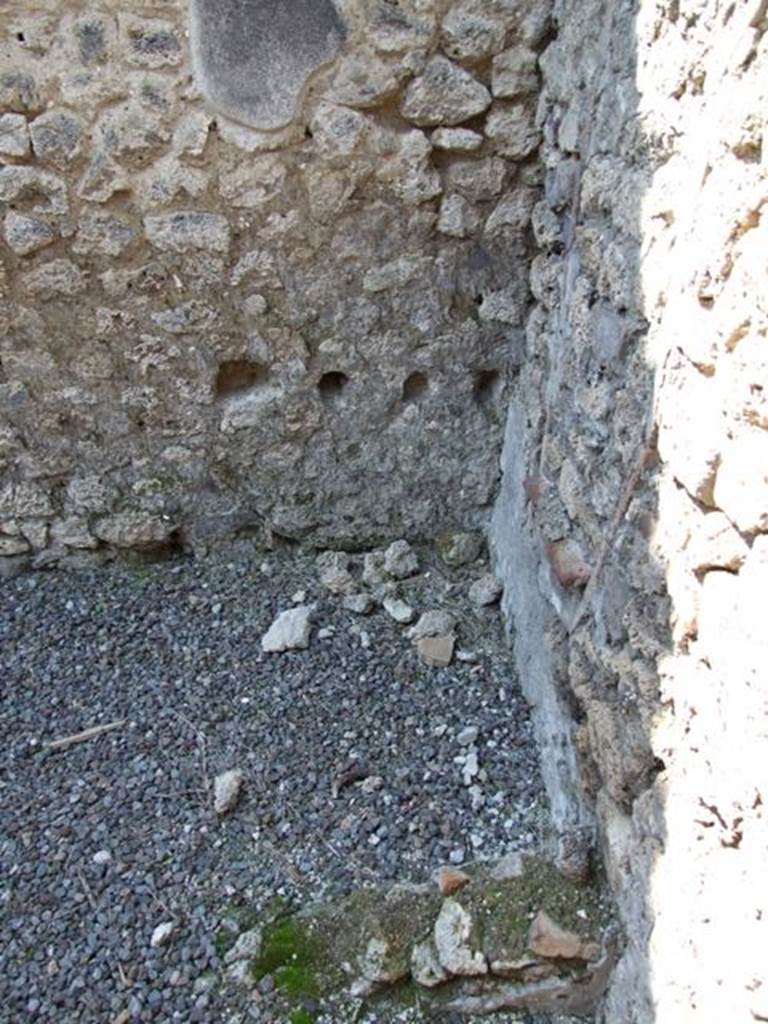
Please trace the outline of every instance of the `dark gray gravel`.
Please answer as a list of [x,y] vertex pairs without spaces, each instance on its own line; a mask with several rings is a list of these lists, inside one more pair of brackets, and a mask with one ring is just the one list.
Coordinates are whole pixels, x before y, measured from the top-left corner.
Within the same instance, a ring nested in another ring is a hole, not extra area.
[[[537,844],[545,807],[526,709],[512,682],[497,609],[470,611],[462,601],[468,582],[483,569],[447,581],[433,569],[402,586],[402,593],[418,608],[457,607],[460,647],[477,652],[477,661],[439,670],[420,667],[404,630],[379,610],[364,619],[342,609],[341,600],[321,591],[311,559],[257,554],[242,546],[220,560],[168,562],[139,569],[109,568],[22,576],[0,586],[0,815],[0,1022],[203,1021],[267,1019],[223,1003],[214,938],[219,929],[243,927],[244,913],[279,895],[297,901],[343,893],[360,884],[408,878],[422,880],[448,859],[485,859]],[[309,650],[265,656],[259,639],[297,589],[319,604]],[[212,778],[229,767],[242,769],[247,779],[237,811],[219,821],[213,811]],[[462,779],[458,732],[476,725],[480,773],[473,799]],[[46,743],[88,727],[125,718],[125,726],[59,753],[46,753]],[[370,777],[332,793],[332,781],[352,763]],[[151,949],[152,930],[166,920],[177,926],[169,944]],[[321,641],[316,630],[329,625],[336,633]]]

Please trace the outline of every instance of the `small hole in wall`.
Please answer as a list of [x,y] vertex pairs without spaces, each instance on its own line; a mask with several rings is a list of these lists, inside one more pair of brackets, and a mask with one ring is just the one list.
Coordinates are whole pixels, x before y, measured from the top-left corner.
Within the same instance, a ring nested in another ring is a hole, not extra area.
[[416,371],[408,376],[403,384],[402,391],[402,401],[405,403],[414,403],[419,401],[426,393],[428,389],[428,382],[427,378],[423,373]]
[[476,402],[481,405],[485,405],[491,402],[497,397],[501,387],[501,376],[498,370],[490,369],[478,371],[475,375],[473,393],[473,397]]
[[327,404],[331,404],[339,399],[349,379],[343,372],[335,371],[329,371],[321,376],[317,385],[321,400]]
[[263,384],[269,376],[269,368],[263,364],[255,361],[241,359],[222,362],[218,369],[215,385],[215,392],[218,399],[243,392]]
[[16,38],[19,43],[24,44],[26,40],[25,38],[25,34],[22,32],[17,32],[16,34]]

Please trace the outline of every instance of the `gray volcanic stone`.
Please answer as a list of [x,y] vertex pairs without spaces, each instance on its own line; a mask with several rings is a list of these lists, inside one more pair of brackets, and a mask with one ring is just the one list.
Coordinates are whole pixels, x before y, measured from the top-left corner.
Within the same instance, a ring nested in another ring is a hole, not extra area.
[[445,57],[435,56],[429,62],[422,75],[418,76],[408,87],[400,110],[405,118],[420,126],[456,125],[486,110],[491,102],[490,93],[472,74],[454,64]]
[[235,0],[190,0],[190,35],[194,71],[201,90],[212,104],[223,113],[254,128],[275,129],[288,124],[293,118],[307,79],[317,68],[334,58],[344,35],[344,28],[330,0],[255,0],[247,5]]

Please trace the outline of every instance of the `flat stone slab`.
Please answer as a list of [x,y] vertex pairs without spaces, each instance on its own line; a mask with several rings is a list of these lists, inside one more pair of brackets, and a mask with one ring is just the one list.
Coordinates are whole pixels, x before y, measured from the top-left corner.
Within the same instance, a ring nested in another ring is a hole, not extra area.
[[281,128],[293,119],[307,79],[316,69],[334,58],[344,35],[344,28],[330,0],[190,0],[190,39],[195,78],[203,94],[216,109],[227,116],[255,128],[266,130]]

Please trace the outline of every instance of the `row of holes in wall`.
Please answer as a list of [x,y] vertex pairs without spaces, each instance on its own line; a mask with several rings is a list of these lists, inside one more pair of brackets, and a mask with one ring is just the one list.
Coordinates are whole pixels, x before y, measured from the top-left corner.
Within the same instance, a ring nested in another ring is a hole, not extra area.
[[[242,359],[223,362],[218,369],[215,388],[217,398],[224,398],[243,393],[265,384],[269,376],[269,367],[256,361]],[[325,404],[333,404],[339,400],[349,382],[348,375],[340,371],[330,371],[323,374],[317,382],[318,395]],[[487,369],[475,372],[473,383],[473,397],[480,404],[484,404],[496,397],[501,383],[499,370]],[[429,391],[428,375],[420,371],[415,371],[406,378],[402,386],[401,397],[404,404],[419,403]]]

